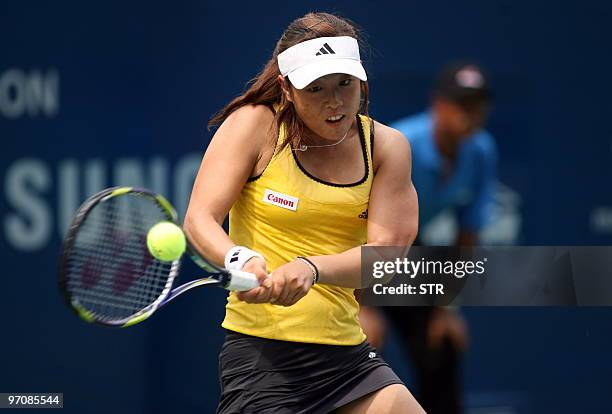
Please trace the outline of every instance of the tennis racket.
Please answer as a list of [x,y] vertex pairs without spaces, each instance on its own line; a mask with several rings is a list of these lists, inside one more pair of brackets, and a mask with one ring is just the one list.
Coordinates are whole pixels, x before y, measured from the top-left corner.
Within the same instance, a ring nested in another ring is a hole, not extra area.
[[169,221],[178,225],[177,212],[163,196],[144,189],[128,187],[114,187],[102,191],[89,198],[77,211],[72,221],[62,246],[59,270],[59,286],[67,304],[85,321],[108,326],[127,327],[143,321],[160,308],[187,291],[198,286],[213,285],[230,290],[248,290],[260,285],[253,274],[241,271],[227,270],[212,264],[196,252],[187,239],[187,254],[206,273],[206,277],[194,280],[172,289],[173,283],[179,272],[181,258],[171,262],[160,261],[151,255],[145,243],[149,229],[160,221]]

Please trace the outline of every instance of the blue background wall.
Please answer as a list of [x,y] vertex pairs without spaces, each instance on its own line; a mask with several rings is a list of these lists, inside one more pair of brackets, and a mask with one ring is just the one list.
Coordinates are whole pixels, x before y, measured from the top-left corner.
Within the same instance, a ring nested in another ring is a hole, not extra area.
[[[285,26],[309,10],[335,11],[358,22],[368,35],[371,50],[366,56],[371,88],[371,114],[384,123],[425,108],[434,73],[448,60],[468,58],[481,62],[491,72],[496,99],[489,126],[500,147],[500,180],[520,196],[521,227],[518,242],[525,244],[609,244],[612,239],[612,107],[610,103],[612,62],[610,50],[612,4],[604,1],[552,2],[462,0],[458,1],[293,3],[209,2],[15,2],[3,5],[0,19],[0,239],[2,299],[0,303],[0,392],[64,392],[68,412],[109,413],[213,412],[217,399],[216,356],[222,340],[223,291],[206,288],[180,299],[148,322],[127,330],[107,330],[81,323],[61,304],[56,285],[56,263],[61,237],[71,214],[86,196],[106,186],[140,184],[164,193],[183,211],[199,161],[211,135],[205,128],[208,118],[237,93],[268,59]],[[472,346],[465,359],[466,401],[469,407],[506,406],[510,412],[611,412],[612,361],[611,309],[483,309],[474,308],[463,311],[471,325]],[[387,351],[388,360],[410,381],[401,345],[392,339]],[[183,274],[188,277],[197,269],[186,265]]]

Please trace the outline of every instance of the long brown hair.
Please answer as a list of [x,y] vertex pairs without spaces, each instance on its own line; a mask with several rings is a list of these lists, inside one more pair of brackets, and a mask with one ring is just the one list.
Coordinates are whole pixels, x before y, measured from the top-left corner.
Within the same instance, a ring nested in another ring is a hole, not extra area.
[[[305,41],[321,37],[349,36],[357,39],[360,45],[365,46],[361,33],[357,26],[349,20],[327,13],[309,13],[291,22],[277,43],[272,56],[261,72],[248,82],[246,92],[235,98],[212,117],[208,124],[208,128],[219,125],[234,111],[246,105],[265,105],[271,108],[275,108],[275,125],[277,134],[282,124],[285,129],[285,138],[281,145],[281,149],[291,143],[298,145],[303,136],[303,132],[307,128],[297,114],[294,107],[286,98],[278,81],[278,76],[281,74],[277,62],[277,56],[288,48]],[[360,109],[360,113],[368,115],[368,82],[361,81],[362,101]]]

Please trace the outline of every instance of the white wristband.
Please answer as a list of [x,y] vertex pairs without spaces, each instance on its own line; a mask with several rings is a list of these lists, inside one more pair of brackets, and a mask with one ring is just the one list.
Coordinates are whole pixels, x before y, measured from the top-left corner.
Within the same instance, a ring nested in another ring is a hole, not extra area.
[[246,247],[242,246],[234,246],[226,253],[224,261],[224,265],[226,269],[231,270],[242,270],[245,263],[250,259],[254,257],[258,257],[264,259],[262,255]]

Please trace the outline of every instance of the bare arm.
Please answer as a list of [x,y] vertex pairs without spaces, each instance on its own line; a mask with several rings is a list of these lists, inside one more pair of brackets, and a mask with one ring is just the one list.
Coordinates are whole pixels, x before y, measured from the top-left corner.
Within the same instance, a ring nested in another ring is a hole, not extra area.
[[184,230],[197,249],[213,262],[222,266],[226,252],[235,245],[222,228],[222,224],[230,209],[255,167],[268,141],[268,134],[273,116],[267,108],[260,106],[248,106],[239,109],[228,117],[214,135],[205,154],[195,181],[185,219]]
[[[409,143],[401,133],[391,128],[377,124],[377,134],[374,165],[374,178],[369,200],[367,229],[368,237],[366,246],[410,246],[416,236],[418,219],[418,203],[416,193],[411,180],[411,157]],[[308,258],[319,270],[319,283],[351,288],[362,288],[361,273],[361,245],[338,254],[317,256],[312,256]],[[294,260],[279,267],[271,274],[272,288],[270,303],[286,306],[291,306],[307,294],[312,285],[313,277],[309,265],[300,260]]]
[[[374,163],[375,175],[371,191],[368,211],[367,246],[410,246],[415,239],[418,227],[418,204],[417,195],[411,180],[411,156],[410,145],[404,136],[398,131],[377,123],[376,128],[377,134]],[[361,246],[333,255],[309,257],[319,268],[321,283],[353,288],[361,288],[360,266],[361,262]]]

